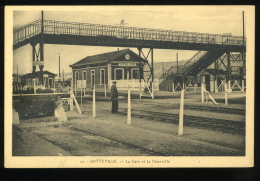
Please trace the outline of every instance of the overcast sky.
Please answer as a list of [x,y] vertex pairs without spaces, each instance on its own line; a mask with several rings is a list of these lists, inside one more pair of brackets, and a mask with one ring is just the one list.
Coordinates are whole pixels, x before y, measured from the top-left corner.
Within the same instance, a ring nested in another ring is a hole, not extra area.
[[[89,7],[81,8],[77,7],[58,10],[54,7],[48,9],[44,8],[44,19],[48,20],[65,21],[69,22],[88,23],[108,25],[112,25],[119,24],[122,19],[127,24],[126,27],[134,27],[160,29],[168,30],[193,32],[217,34],[230,33],[237,36],[242,36],[242,11],[236,10],[235,11],[227,8],[221,10],[213,8],[203,8],[199,7],[187,8],[183,8],[176,6],[127,6],[129,7],[122,6],[104,7]],[[87,56],[113,51],[116,51],[118,47],[83,46],[67,45],[52,45],[44,44],[44,69],[57,74],[58,72],[58,58],[60,52],[61,62],[61,70],[65,70],[66,73],[71,71],[70,65]],[[13,51],[14,60],[13,69],[15,73],[18,65],[19,67],[19,74],[31,73],[32,69],[32,50],[30,45],[27,45]],[[154,49],[154,62],[165,62],[176,61],[176,53],[178,52],[179,56],[179,60],[187,60],[193,56],[197,51],[165,50]],[[16,28],[24,25],[41,18],[41,11],[31,7],[32,10],[16,10],[13,14],[13,27]],[[137,48],[129,48],[132,50],[138,54]],[[143,49],[143,51],[147,53],[149,49]]]

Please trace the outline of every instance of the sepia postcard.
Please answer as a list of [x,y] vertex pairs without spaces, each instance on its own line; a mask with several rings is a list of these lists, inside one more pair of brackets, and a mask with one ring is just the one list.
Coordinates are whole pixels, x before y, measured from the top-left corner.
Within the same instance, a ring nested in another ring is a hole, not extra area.
[[5,6],[5,116],[4,129],[5,168],[156,168],[205,167],[254,167],[254,114],[255,6],[250,6]]

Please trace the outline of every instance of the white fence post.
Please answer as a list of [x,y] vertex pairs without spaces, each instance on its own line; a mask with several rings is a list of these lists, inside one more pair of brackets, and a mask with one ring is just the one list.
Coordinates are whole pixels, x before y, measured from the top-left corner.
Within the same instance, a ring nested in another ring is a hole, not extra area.
[[96,102],[95,89],[95,85],[93,85],[93,116],[95,119],[96,115]]
[[128,89],[128,111],[127,120],[127,124],[131,125],[131,92],[129,86]]
[[228,89],[229,87],[228,92],[229,93],[231,93],[232,90],[231,85],[231,81],[229,79],[228,84]]
[[228,103],[228,97],[227,90],[228,92],[227,87],[227,82],[225,85],[225,105],[229,104]]
[[82,90],[83,84],[83,80],[79,81],[81,82],[80,85],[81,97],[81,111],[82,109]]
[[201,83],[201,98],[203,104],[204,102],[204,83]]
[[184,88],[181,92],[180,106],[179,121],[178,135],[180,136],[183,135],[183,122],[184,108]]
[[107,97],[106,90],[106,84],[104,84],[104,87],[105,91],[104,89],[105,93],[105,99]]
[[34,94],[36,94],[36,82],[34,80]]
[[242,92],[244,92],[244,80],[242,80]]
[[215,93],[219,92],[218,91],[217,79],[216,81],[215,79]]

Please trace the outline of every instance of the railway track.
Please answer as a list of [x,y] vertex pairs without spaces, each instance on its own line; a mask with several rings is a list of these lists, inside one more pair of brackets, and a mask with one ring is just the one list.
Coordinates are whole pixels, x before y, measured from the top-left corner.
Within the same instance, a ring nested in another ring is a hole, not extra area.
[[[75,139],[80,139],[78,135],[77,136],[77,132],[79,135],[83,133],[85,136],[90,135],[88,136],[93,136],[105,139],[117,144],[124,145],[124,147],[130,150],[138,150],[144,154],[148,156],[170,156],[173,154],[162,153],[164,152],[159,152],[135,145],[125,142],[117,140],[107,137],[103,136],[99,134],[95,134],[87,131],[72,127],[67,128],[70,129],[74,131],[74,134],[72,135],[74,138]],[[83,156],[83,155],[79,154],[75,154],[75,151],[73,150],[77,149],[69,143],[67,142],[56,141],[53,139],[49,139],[47,135],[36,133],[32,133],[42,139],[51,143],[54,145],[59,147],[66,151],[70,152],[72,155],[77,156]]]
[[[245,109],[239,109],[219,107],[208,107],[196,105],[197,106],[193,105],[184,105],[184,108],[190,110],[201,111],[212,112],[219,113],[230,114],[241,115],[245,115]],[[159,107],[165,109],[165,108],[170,109],[179,109],[179,105],[167,105],[169,106],[161,105],[156,105],[156,107]]]
[[[240,135],[244,136],[245,134],[245,122],[235,121],[225,120],[221,119],[207,118],[203,117],[191,116],[184,115],[184,126],[188,126],[196,128],[209,130],[221,132],[231,134]],[[131,116],[137,118],[141,118],[158,122],[162,122],[166,123],[177,124],[179,123],[179,115],[177,114],[165,113],[161,112],[147,111],[135,109],[132,109]],[[121,114],[119,115],[126,116],[127,114],[127,109],[122,109],[123,111],[118,113]]]

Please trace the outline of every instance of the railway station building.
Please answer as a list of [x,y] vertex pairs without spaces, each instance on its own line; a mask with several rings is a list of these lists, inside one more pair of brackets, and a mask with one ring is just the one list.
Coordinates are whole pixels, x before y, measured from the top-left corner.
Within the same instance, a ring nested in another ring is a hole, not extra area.
[[141,79],[141,83],[142,89],[144,86],[144,81],[143,79],[144,75],[143,71],[144,65],[147,61],[129,49],[123,49],[125,50],[120,50],[86,57],[69,66],[72,68],[73,75],[72,82],[72,88],[93,88],[93,85],[100,86],[100,87],[105,86],[111,87],[113,81],[117,81],[117,88],[122,90],[127,89],[129,84],[131,85],[131,89],[139,89],[139,79]]

